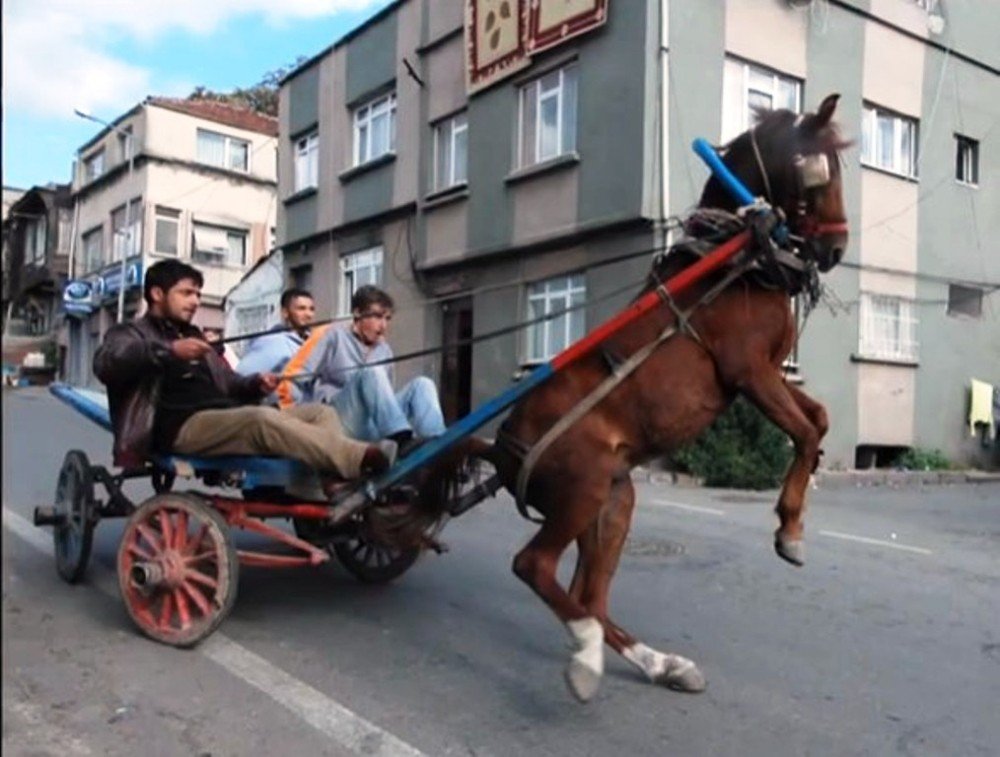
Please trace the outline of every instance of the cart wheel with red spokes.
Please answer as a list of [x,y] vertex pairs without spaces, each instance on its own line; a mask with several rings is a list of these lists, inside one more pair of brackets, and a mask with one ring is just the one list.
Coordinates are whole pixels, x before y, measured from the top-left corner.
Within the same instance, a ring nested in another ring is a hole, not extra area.
[[143,632],[155,640],[177,647],[193,646],[212,633],[230,611],[236,598],[239,563],[230,532],[222,516],[194,495],[171,493],[157,495],[144,502],[129,518],[119,547],[117,561],[119,586],[129,614]]

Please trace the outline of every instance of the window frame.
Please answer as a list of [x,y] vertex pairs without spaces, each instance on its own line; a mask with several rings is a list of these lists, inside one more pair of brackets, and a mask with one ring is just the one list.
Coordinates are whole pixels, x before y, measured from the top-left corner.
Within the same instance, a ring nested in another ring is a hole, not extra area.
[[979,184],[979,154],[980,141],[956,133],[956,181],[961,185],[978,188]]
[[[916,309],[916,302],[911,298],[878,292],[862,291],[860,299],[859,321],[858,357],[862,359],[889,362],[912,364],[917,363],[919,358],[919,345],[917,338],[918,319]],[[890,305],[895,309],[895,313],[877,312],[877,307]],[[883,339],[886,335],[884,326],[887,319],[890,333],[888,342]]]
[[342,255],[340,259],[340,273],[338,291],[338,317],[351,316],[351,300],[358,287],[358,272],[374,270],[375,274],[371,276],[361,285],[370,284],[381,287],[384,270],[384,249],[381,244]]
[[[200,127],[196,127],[196,158],[199,163],[221,169],[243,174],[249,174],[251,170],[252,145],[251,141],[242,138]],[[223,142],[223,155],[221,164],[207,159],[201,152],[201,139],[202,135],[221,138]],[[232,149],[233,143],[240,143],[245,146],[246,154],[243,168],[235,168],[230,165],[232,157]]]
[[44,265],[46,260],[46,247],[48,240],[48,216],[40,215],[25,223],[25,262],[31,265],[38,266]]
[[[179,257],[180,253],[180,236],[181,214],[180,210],[159,205],[156,205],[154,211],[154,221],[153,252],[157,254],[172,257]],[[170,223],[174,225],[174,252],[164,250],[159,247],[160,231],[160,223]]]
[[318,187],[319,153],[319,131],[316,129],[293,139],[293,194]]
[[[522,365],[536,365],[548,361],[586,334],[586,316],[584,308],[575,311],[567,312],[558,317],[531,324],[525,329]],[[528,284],[525,289],[525,320],[532,320],[585,302],[587,294],[586,274],[582,271],[554,276]],[[574,313],[580,313],[580,333],[576,334],[573,329]],[[560,336],[564,343],[560,342],[553,333],[560,326],[563,332]],[[541,313],[536,312],[532,305],[537,302],[542,302]],[[541,351],[535,353],[536,342]]]
[[[366,164],[384,156],[395,153],[396,135],[397,98],[395,90],[373,97],[352,109],[352,166],[357,167]],[[376,154],[372,141],[372,127],[378,117],[388,118],[388,137],[385,149]]]
[[[573,59],[541,73],[518,87],[518,112],[516,170],[522,170],[576,153],[579,122],[579,60]],[[557,142],[555,150],[552,154],[542,154],[542,130],[539,126],[543,100],[556,98],[556,126],[555,131]],[[526,131],[526,110],[533,92],[534,131],[532,145],[527,144],[529,140]],[[555,73],[559,74],[558,84],[555,88],[542,92],[542,81]],[[572,84],[573,94],[572,103],[573,113],[569,113],[570,107],[567,102],[567,72],[573,72]],[[565,129],[566,119],[572,115],[572,134]],[[530,160],[525,151],[530,148],[532,154]]]
[[[104,236],[104,225],[100,224],[81,234],[81,249],[83,254],[84,268],[87,273],[99,270],[104,266],[104,252],[103,248]],[[97,240],[96,248],[89,247],[90,240]],[[96,253],[96,262],[94,258]]]
[[982,318],[984,290],[978,287],[952,283],[948,284],[948,298],[945,312],[949,316],[978,320]]
[[[190,257],[192,261],[215,267],[238,268],[245,268],[247,264],[247,253],[249,237],[249,230],[208,223],[195,221],[191,225],[191,246]],[[225,233],[229,247],[223,259],[217,250],[202,250],[197,247],[197,235],[199,229],[207,229],[212,231]],[[242,241],[242,247],[239,261],[233,262],[231,258],[233,237],[239,237]]]
[[[132,199],[130,204],[126,203],[115,207],[110,213],[112,241],[111,249],[112,255],[111,262],[119,262],[123,253],[127,259],[141,254],[142,248],[142,222],[143,218],[141,197]],[[124,240],[119,244],[119,234],[127,229],[131,232],[128,245]],[[123,216],[127,209],[129,214],[124,220],[124,225],[120,227],[115,224],[119,221],[115,218],[120,212]]]
[[[786,107],[785,103],[779,101],[779,84],[791,85],[794,89],[794,103],[790,110],[798,114],[802,114],[804,81],[800,78],[757,63],[732,56],[726,56],[725,69],[729,72],[734,67],[738,67],[739,77],[738,85],[739,93],[739,102],[731,102],[730,90],[724,86],[723,91],[724,100],[722,118],[723,118],[721,140],[728,141],[750,129],[753,125],[752,110],[750,92],[758,92],[770,97],[773,109],[776,103],[778,108]],[[766,92],[754,86],[752,79],[754,75],[770,78],[770,91]]]
[[[106,149],[102,147],[83,159],[84,184],[94,181],[106,173],[107,168],[106,163]],[[99,170],[94,170],[95,165],[99,167]]]
[[[439,120],[433,125],[433,171],[432,192],[438,192],[467,184],[468,154],[468,110],[463,110],[450,116]],[[462,166],[461,177],[458,176],[457,165],[457,145],[459,134],[465,135],[465,159]],[[445,172],[447,176],[442,178],[440,174],[442,142],[446,143],[447,154]],[[461,124],[457,123],[461,118]],[[447,132],[442,131],[447,128]]]
[[[886,172],[915,181],[918,177],[919,156],[918,158],[919,123],[918,119],[887,109],[866,101],[863,105],[862,120],[862,141],[860,153],[861,165]],[[892,163],[888,165],[880,161],[880,157],[879,118],[892,119]],[[904,144],[907,131],[909,143],[908,155],[904,154]]]

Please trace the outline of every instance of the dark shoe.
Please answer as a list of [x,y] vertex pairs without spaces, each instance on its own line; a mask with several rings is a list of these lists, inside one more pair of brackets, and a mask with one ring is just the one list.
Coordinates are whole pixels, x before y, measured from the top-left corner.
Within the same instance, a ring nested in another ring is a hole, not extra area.
[[398,446],[398,458],[404,458],[421,446],[425,440],[412,435],[410,437],[402,442]]
[[392,439],[386,439],[368,446],[362,460],[361,471],[361,476],[374,476],[382,474],[391,468],[395,461],[398,453],[398,445]]

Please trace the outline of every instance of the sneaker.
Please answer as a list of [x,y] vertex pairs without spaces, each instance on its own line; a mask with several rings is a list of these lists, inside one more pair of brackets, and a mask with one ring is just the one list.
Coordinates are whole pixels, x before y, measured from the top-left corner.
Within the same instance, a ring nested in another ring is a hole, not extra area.
[[379,475],[390,469],[396,460],[398,452],[398,445],[392,439],[384,439],[368,446],[363,458],[361,466],[361,475],[366,476]]

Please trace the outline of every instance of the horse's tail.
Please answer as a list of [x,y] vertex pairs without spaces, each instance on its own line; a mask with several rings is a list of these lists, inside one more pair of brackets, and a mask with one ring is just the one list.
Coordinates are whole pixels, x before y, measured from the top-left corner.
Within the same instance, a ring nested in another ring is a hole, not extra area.
[[469,437],[454,444],[415,474],[411,480],[418,492],[407,514],[391,522],[381,522],[380,534],[383,539],[401,547],[438,547],[434,537],[445,519],[449,515],[465,481],[472,475],[474,463],[478,460],[492,461],[495,445],[488,441],[474,437]]

